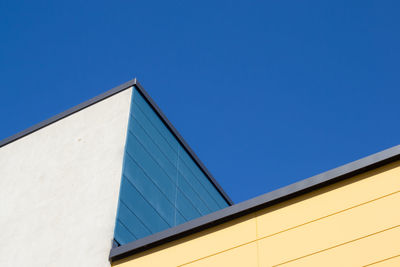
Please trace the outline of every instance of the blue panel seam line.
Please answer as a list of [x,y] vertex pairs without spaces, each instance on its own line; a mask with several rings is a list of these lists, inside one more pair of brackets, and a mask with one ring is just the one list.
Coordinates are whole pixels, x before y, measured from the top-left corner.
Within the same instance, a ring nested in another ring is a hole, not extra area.
[[[201,183],[198,177],[193,172],[189,166],[187,166],[183,159],[184,158],[180,158],[182,161],[182,162],[192,174],[203,188],[211,198],[215,201],[216,205],[220,208],[222,208],[219,203],[215,199],[212,195],[203,184],[204,183]],[[153,126],[160,135],[167,143],[171,148],[172,149],[177,153],[177,152],[173,147],[172,145],[159,130],[148,117],[145,113],[141,108],[139,105],[138,107],[142,113],[148,120]],[[135,119],[135,115],[134,114],[130,116],[133,116]],[[182,172],[181,175],[183,176]],[[179,154],[178,157],[179,158]]]
[[[140,140],[134,134],[129,131],[130,134],[135,137],[146,152],[154,161],[160,168],[173,184],[174,185],[178,188],[177,184],[175,182],[164,169],[159,163],[151,154],[146,148]],[[199,215],[201,215],[201,213],[188,197],[180,190],[185,197],[190,203],[193,207],[194,208],[199,212]],[[142,170],[144,170],[143,167]],[[128,153],[127,151],[126,153]]]
[[[164,195],[168,202],[171,203],[172,206],[173,204],[168,198],[165,194],[160,188],[154,181],[146,172],[138,163],[137,165],[149,179],[156,187],[160,192],[160,193]],[[130,159],[136,162],[136,161],[127,151],[126,153]],[[133,183],[130,178],[126,175],[123,176],[133,185]],[[184,215],[179,212],[186,221],[187,219]],[[152,204],[150,202],[149,204],[156,210]],[[136,186],[135,187],[139,193],[140,192]],[[141,192],[142,196],[144,195]],[[160,215],[161,217],[161,214]]]
[[[129,130],[129,134],[133,135],[147,153],[157,164],[163,171],[166,174],[173,184],[178,186],[160,164],[154,157],[147,149],[136,135]],[[184,177],[187,182],[192,190],[198,195],[201,201],[203,201],[203,200],[195,189],[192,185],[188,180],[184,174],[180,172],[178,168],[177,169],[179,174],[183,177]],[[205,191],[209,194],[209,192],[203,187]],[[205,204],[210,211],[211,211],[207,204]],[[141,169],[146,173],[147,173],[143,168]],[[187,199],[193,204],[189,198]],[[139,165],[137,166],[141,165],[137,163],[136,160],[134,161]],[[218,207],[218,204],[215,200],[215,202]],[[179,156],[179,149],[178,151],[178,158]],[[126,151],[126,153],[128,153],[129,154],[130,153]],[[167,157],[166,157],[169,162],[170,162]],[[195,178],[196,178],[193,173],[192,173]],[[148,174],[147,176],[150,178],[150,177]],[[199,181],[198,183],[201,185],[201,184]],[[202,213],[199,210],[200,214]],[[161,151],[160,149],[161,153],[164,153]],[[131,158],[132,159],[133,159],[132,155]],[[197,208],[193,205],[193,207]],[[189,166],[188,169],[190,170]],[[158,147],[156,144],[155,145]]]
[[229,207],[234,204],[230,198],[224,191],[217,181],[214,178],[194,152],[175,128],[169,121],[157,105],[147,93],[138,81],[134,78],[134,86],[138,91],[143,98],[149,105],[162,121],[174,136],[178,142],[191,159],[193,160],[195,165],[203,172],[206,178],[212,185]]
[[[133,117],[137,123],[143,130],[155,146],[159,149],[160,153],[162,153],[168,162],[171,163],[172,166],[179,166],[178,165],[179,163],[179,151],[178,149],[178,154],[177,161],[176,165],[173,164],[170,160],[168,156],[166,155],[165,154],[158,144],[156,144],[147,131],[141,124],[140,121],[136,120],[136,119],[133,115]],[[211,213],[212,211],[208,205],[200,196],[193,187],[184,174],[180,172],[178,167],[177,168],[177,175],[181,174],[180,175],[185,178],[190,187],[193,191],[198,196],[200,200]]]
[[[141,86],[136,84],[132,88],[127,130],[125,140],[119,199],[114,234],[115,242],[119,245],[143,238],[163,230],[169,229],[222,208],[222,199],[226,206],[230,205],[225,196],[197,161],[197,157],[193,156],[191,151],[187,150],[186,143],[181,138],[145,92],[142,92]],[[139,175],[138,185],[133,176]],[[174,195],[170,196],[169,192],[174,188]],[[161,180],[157,182],[153,179],[159,176]],[[143,209],[137,214],[136,208]],[[156,168],[149,172],[148,168]],[[171,160],[176,158],[176,164]],[[215,194],[221,198],[217,200]],[[170,208],[172,213],[168,215]],[[166,188],[168,192],[164,192]],[[124,200],[128,200],[129,204]]]
[[149,201],[137,188],[124,174],[123,176],[128,182],[128,183],[132,185],[135,189],[142,197],[153,209],[165,223],[167,223],[168,226],[172,227],[174,226],[169,223],[168,222],[159,212]]
[[121,199],[120,200],[120,201],[134,216],[140,221],[144,228],[145,228],[151,233],[155,233],[150,229],[146,226],[146,224],[140,219],[141,218],[137,216],[136,213],[134,213],[128,205]]

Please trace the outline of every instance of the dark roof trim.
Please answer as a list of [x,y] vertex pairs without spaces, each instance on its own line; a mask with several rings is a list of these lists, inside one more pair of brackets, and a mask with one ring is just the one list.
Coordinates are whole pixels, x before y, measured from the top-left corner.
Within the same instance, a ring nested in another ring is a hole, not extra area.
[[314,190],[381,166],[400,159],[400,145],[388,149],[342,166],[290,185],[260,196],[249,200],[226,208],[175,227],[118,247],[111,250],[110,255],[110,260],[115,261],[126,257],[192,234],[211,227],[248,214],[253,212]]
[[219,184],[211,174],[193,151],[174,127],[147,93],[137,80],[136,78],[131,80],[108,91],[63,112],[37,124],[10,137],[4,139],[0,141],[0,148],[30,134],[47,126],[71,115],[83,109],[99,102],[133,86],[143,95],[146,100],[179,141],[200,168],[211,182],[217,189],[227,202],[229,205],[233,205],[232,201]]
[[20,132],[14,135],[4,139],[0,141],[0,147],[4,146],[13,142],[32,133],[60,120],[69,116],[81,110],[99,102],[120,92],[131,87],[136,84],[136,78],[129,81],[108,91],[97,96],[89,100],[75,106],[48,119],[43,121]]

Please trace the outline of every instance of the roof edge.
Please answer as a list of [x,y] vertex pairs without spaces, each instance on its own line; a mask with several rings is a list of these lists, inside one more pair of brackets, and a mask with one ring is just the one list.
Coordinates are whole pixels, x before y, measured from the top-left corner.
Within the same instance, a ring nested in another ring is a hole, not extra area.
[[41,122],[30,127],[18,133],[4,139],[0,141],[0,148],[41,129],[47,126],[71,115],[118,93],[134,86],[139,91],[161,119],[175,136],[195,162],[204,173],[209,180],[230,206],[233,205],[233,202],[223,189],[190,147],[179,133],[163,113],[156,103],[153,100],[141,85],[136,78],[111,89],[82,103]]
[[311,177],[281,188],[257,197],[226,208],[166,230],[121,246],[116,248],[111,249],[109,258],[112,262],[135,254],[166,243],[192,234],[248,214],[267,207],[284,201],[309,192],[368,171],[400,159],[400,145],[393,147],[352,162]]
[[118,93],[127,89],[135,85],[138,79],[134,78],[134,79],[122,84],[107,91],[86,101],[75,106],[52,117],[36,124],[18,133],[4,139],[0,141],[0,148],[41,129],[49,125],[69,116],[79,111],[99,102]]

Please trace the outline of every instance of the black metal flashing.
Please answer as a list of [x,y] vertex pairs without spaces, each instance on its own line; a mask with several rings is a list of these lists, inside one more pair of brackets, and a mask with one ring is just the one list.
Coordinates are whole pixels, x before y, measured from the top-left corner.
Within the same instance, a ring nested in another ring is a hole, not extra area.
[[155,247],[166,243],[192,234],[223,223],[273,205],[295,197],[326,186],[356,175],[376,168],[400,159],[400,145],[399,145],[352,162],[298,182],[257,197],[226,208],[166,230],[121,246],[110,250],[110,261],[115,261]]
[[81,110],[99,102],[133,86],[141,93],[153,109],[175,136],[195,162],[205,174],[210,181],[224,198],[229,205],[233,205],[233,201],[229,197],[201,161],[166,117],[160,109],[136,79],[135,78],[108,91],[93,98],[54,116],[14,135],[0,141],[0,148],[30,134],[47,126],[71,115]]

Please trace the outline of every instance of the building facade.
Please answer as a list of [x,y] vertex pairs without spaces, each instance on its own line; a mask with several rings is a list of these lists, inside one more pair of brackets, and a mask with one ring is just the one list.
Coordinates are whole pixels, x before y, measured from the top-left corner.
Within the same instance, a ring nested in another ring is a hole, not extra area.
[[400,191],[400,145],[247,201],[234,205],[206,168],[138,82],[134,79],[99,96],[0,142],[0,224],[2,231],[0,242],[0,266],[114,266],[123,267],[146,266],[400,266]]
[[[388,163],[379,164],[364,172],[357,174],[360,170],[351,170],[351,165],[311,179],[227,208],[218,212],[199,219],[190,225],[183,225],[159,238],[158,242],[169,235],[169,241],[148,249],[157,239],[142,242],[132,243],[124,247],[113,249],[111,256],[114,266],[122,267],[153,266],[250,266],[306,266],[400,266],[400,213],[397,209],[400,205],[400,160]],[[339,178],[337,174],[350,170],[354,175],[345,174],[337,182],[331,181]],[[400,147],[384,152],[391,156],[400,152]],[[327,184],[317,186],[315,190],[308,188],[322,181]],[[186,233],[171,239],[179,231]],[[381,154],[373,156],[383,157],[382,162],[388,159]]]

